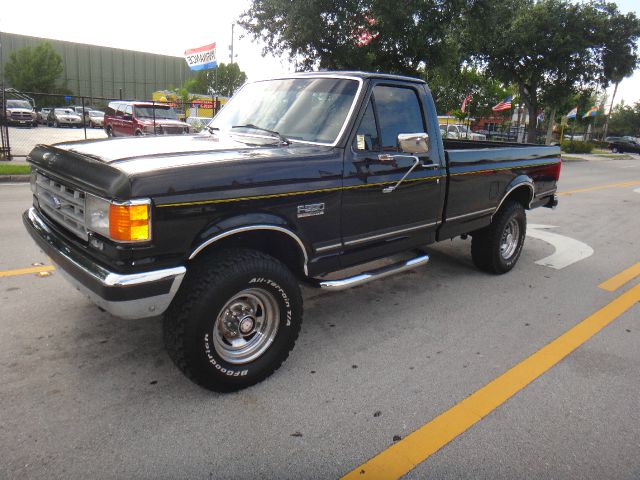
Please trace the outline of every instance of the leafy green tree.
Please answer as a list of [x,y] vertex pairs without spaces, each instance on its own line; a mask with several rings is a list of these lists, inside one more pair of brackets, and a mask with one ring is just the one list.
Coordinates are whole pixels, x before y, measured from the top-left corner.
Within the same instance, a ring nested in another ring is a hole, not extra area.
[[186,91],[196,94],[210,94],[209,90],[211,83],[210,74],[210,70],[202,70],[198,71],[194,77],[186,81],[183,87]]
[[214,94],[229,97],[233,95],[235,91],[245,83],[247,79],[246,74],[242,71],[240,69],[237,63],[228,64],[220,63],[216,69],[211,72],[213,79],[211,84],[211,88]]
[[623,101],[614,107],[609,122],[609,131],[611,135],[622,136],[627,135],[636,137],[640,136],[640,101],[635,103],[633,106],[625,105]]
[[[531,119],[535,119],[544,98],[553,105],[558,104],[575,92],[581,86],[593,84],[606,84],[614,65],[610,52],[626,52],[631,60],[637,58],[637,41],[640,36],[640,22],[634,14],[622,15],[614,4],[607,4],[601,1],[592,1],[588,3],[575,3],[564,0],[508,0],[491,5],[492,12],[487,11],[481,16],[466,19],[465,39],[468,51],[485,64],[489,72],[504,83],[515,83]],[[529,121],[527,133],[528,141],[534,142],[536,138],[536,121]],[[489,37],[500,41],[485,41]]]
[[280,55],[287,54],[296,62],[301,70],[309,70],[313,68],[342,70],[364,70],[415,75],[422,65],[431,68],[451,62],[458,64],[458,45],[453,34],[466,5],[474,2],[463,0],[405,0],[401,2],[392,2],[380,0],[310,0],[303,2],[293,2],[289,0],[253,0],[251,7],[241,17],[240,23],[253,37],[263,40],[266,46],[264,51]]
[[201,71],[196,74],[196,76],[188,80],[183,87],[187,92],[199,94],[211,94],[228,97],[232,96],[235,91],[246,82],[247,78],[246,74],[239,67],[237,63],[229,64],[220,63],[216,69]]
[[44,93],[60,93],[56,83],[63,71],[62,58],[53,48],[50,43],[44,42],[34,47],[26,47],[11,53],[8,61],[5,66],[5,77],[9,85],[14,88],[21,91]]

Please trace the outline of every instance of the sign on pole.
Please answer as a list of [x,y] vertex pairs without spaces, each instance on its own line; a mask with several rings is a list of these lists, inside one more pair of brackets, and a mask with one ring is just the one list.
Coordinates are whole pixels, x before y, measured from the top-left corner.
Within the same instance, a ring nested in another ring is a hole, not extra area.
[[191,70],[203,70],[217,68],[216,53],[216,43],[212,43],[212,44],[197,48],[185,50],[185,59]]

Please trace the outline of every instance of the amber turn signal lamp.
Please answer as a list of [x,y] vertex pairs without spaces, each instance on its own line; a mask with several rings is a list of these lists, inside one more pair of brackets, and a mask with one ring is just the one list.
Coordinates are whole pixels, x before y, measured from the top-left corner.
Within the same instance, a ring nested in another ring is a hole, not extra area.
[[144,241],[150,239],[149,204],[125,204],[123,205],[111,204],[109,211],[109,222],[110,238],[117,241]]

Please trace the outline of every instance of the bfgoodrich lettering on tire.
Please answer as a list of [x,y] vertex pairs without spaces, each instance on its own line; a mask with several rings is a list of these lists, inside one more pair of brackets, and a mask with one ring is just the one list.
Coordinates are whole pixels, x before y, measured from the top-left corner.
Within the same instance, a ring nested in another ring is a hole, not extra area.
[[302,298],[296,278],[281,262],[261,252],[242,249],[226,249],[202,258],[189,267],[187,275],[179,292],[164,318],[165,345],[173,361],[189,378],[208,389],[223,392],[238,390],[252,385],[271,375],[284,361],[293,347],[299,333],[302,319]]
[[495,215],[490,225],[472,233],[472,243],[471,250],[473,263],[482,270],[493,273],[500,274],[510,271],[516,264],[521,253],[526,233],[526,215],[523,207],[520,203],[513,201],[507,201]]

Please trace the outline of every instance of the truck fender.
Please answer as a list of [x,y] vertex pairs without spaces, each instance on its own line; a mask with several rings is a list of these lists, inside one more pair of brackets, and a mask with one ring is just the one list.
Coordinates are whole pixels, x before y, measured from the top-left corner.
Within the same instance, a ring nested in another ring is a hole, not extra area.
[[219,221],[207,227],[199,234],[194,242],[192,251],[188,259],[191,260],[209,246],[218,241],[231,236],[247,232],[258,231],[274,231],[287,236],[296,242],[299,248],[303,258],[303,266],[305,275],[308,275],[308,255],[306,246],[301,238],[288,223],[284,218],[268,213],[252,213],[232,217]]
[[524,199],[523,205],[526,209],[530,209],[530,204],[534,196],[534,185],[532,179],[527,175],[520,175],[515,178],[506,186],[496,209],[492,217],[499,211],[506,199],[520,192],[520,190],[528,192],[525,194],[519,194],[527,196],[523,197],[518,197]]

